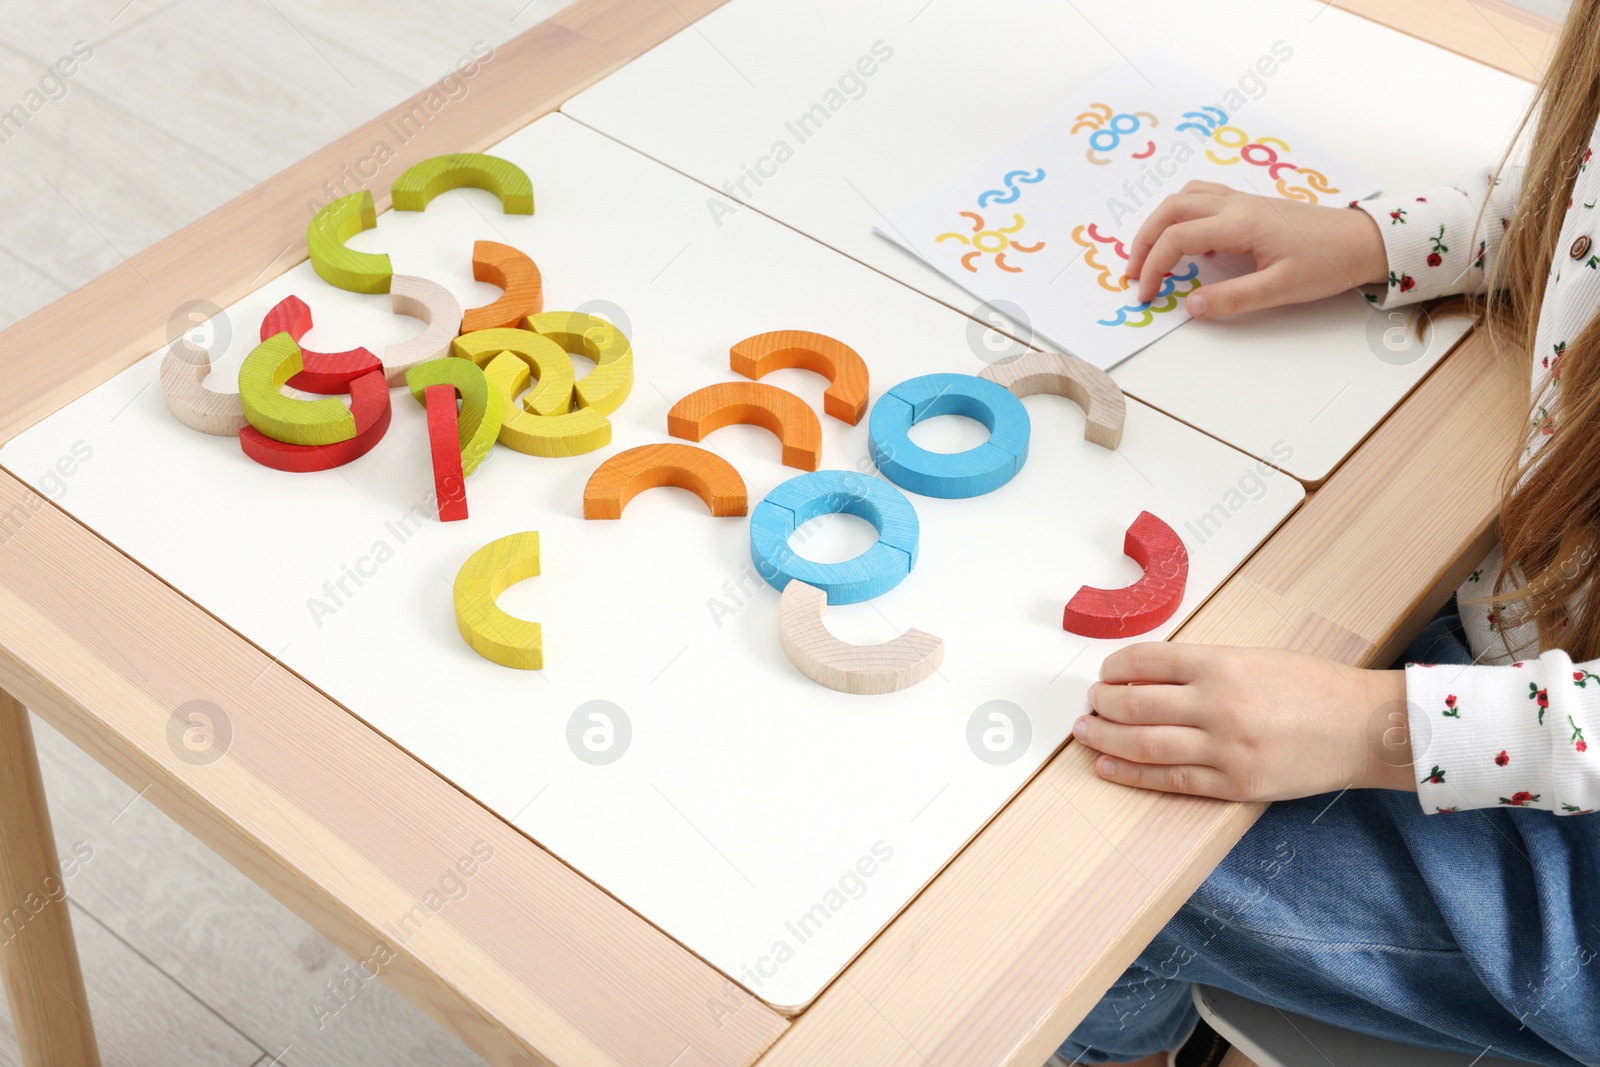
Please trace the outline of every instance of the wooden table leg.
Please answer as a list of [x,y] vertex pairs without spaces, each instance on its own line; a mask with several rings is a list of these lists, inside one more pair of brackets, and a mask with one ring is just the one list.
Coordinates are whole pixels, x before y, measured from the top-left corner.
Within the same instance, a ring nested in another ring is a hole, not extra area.
[[100,1061],[75,943],[28,711],[9,694],[0,690],[0,971],[24,1067],[99,1067]]

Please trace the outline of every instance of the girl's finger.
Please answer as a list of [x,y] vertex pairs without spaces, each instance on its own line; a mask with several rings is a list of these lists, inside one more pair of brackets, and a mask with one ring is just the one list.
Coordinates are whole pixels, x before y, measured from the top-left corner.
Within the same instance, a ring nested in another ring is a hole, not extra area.
[[1193,725],[1205,710],[1196,703],[1192,686],[1156,684],[1112,684],[1097,682],[1089,689],[1090,705],[1099,715],[1119,723],[1134,725]]
[[1138,294],[1140,302],[1147,302],[1154,298],[1165,275],[1172,270],[1183,257],[1218,251],[1240,251],[1242,247],[1236,222],[1216,216],[1175,223],[1160,234],[1142,265],[1139,277]]
[[1201,193],[1218,196],[1237,196],[1250,195],[1220,183],[1196,179],[1188,181],[1179,192],[1184,193]]
[[1221,318],[1291,302],[1288,288],[1289,270],[1280,263],[1245,275],[1202,286],[1186,297],[1186,309],[1193,318]]
[[1206,660],[1205,646],[1162,641],[1150,641],[1131,645],[1112,652],[1102,661],[1099,676],[1101,680],[1116,684],[1139,682],[1152,683],[1185,683],[1195,680]]
[[1186,187],[1184,192],[1170,196],[1160,203],[1140,227],[1128,249],[1129,255],[1124,274],[1129,278],[1139,277],[1147,254],[1162,233],[1169,227],[1178,223],[1213,215],[1224,206],[1217,196],[1209,194],[1190,193]]
[[1117,759],[1143,765],[1187,765],[1204,763],[1208,748],[1207,738],[1203,731],[1185,726],[1129,726],[1100,717],[1082,716],[1073,725],[1074,738],[1099,752]]
[[1096,773],[1108,780],[1132,787],[1179,794],[1231,798],[1233,793],[1226,778],[1214,768],[1191,765],[1147,765],[1103,755],[1095,760]]

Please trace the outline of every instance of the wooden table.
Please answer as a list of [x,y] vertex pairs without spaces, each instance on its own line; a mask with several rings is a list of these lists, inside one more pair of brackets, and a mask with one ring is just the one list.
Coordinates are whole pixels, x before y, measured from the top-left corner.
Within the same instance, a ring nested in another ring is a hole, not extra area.
[[[1132,792],[1096,780],[1080,745],[1060,750],[803,1015],[786,1020],[749,995],[12,476],[0,476],[0,896],[0,923],[26,909],[0,946],[0,964],[25,1063],[64,1066],[99,1062],[66,908],[36,902],[58,867],[25,708],[31,708],[358,960],[388,944],[382,976],[492,1064],[618,1065],[1039,1064],[1256,817],[1256,807]],[[1387,662],[1489,544],[1503,458],[1522,423],[1524,386],[1475,335],[1446,358],[1336,472],[1179,631],[1175,640],[1291,646],[1352,666]],[[166,342],[167,313],[192,299],[224,305],[303,259],[304,203],[345,158],[365,147],[403,104],[0,335],[0,439],[5,441]],[[473,94],[401,148],[395,165],[496,142],[717,5],[717,0],[584,0],[504,46],[482,70]],[[1551,26],[1488,0],[1359,0],[1342,6],[1516,74],[1532,78],[1543,62]],[[384,934],[477,841],[495,850],[468,894],[397,946]],[[195,764],[169,736],[172,709],[196,699],[228,708],[228,758]]]

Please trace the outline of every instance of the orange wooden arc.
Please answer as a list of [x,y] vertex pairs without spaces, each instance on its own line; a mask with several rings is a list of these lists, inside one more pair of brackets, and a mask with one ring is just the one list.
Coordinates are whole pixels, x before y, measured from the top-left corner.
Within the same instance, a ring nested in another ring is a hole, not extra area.
[[823,396],[826,414],[854,426],[865,415],[869,394],[869,375],[865,362],[855,350],[833,338],[809,331],[781,330],[752,336],[734,345],[730,351],[730,366],[735,372],[756,380],[775,369],[797,367],[813,371],[829,379],[830,385]]
[[746,488],[742,478],[732,465],[712,452],[690,445],[669,443],[639,446],[621,452],[604,461],[591,475],[584,489],[584,515],[586,519],[620,519],[623,510],[632,498],[646,489],[665,486],[683,488],[695,493],[706,503],[713,516],[744,516],[748,508]]
[[668,431],[672,436],[699,442],[708,433],[732,424],[748,424],[763,427],[778,437],[782,450],[782,463],[809,472],[819,468],[822,437],[820,421],[812,409],[797,395],[775,386],[752,381],[714,384],[690,393],[675,404],[668,413]]
[[478,330],[517,327],[525,316],[543,311],[542,275],[534,261],[519,249],[496,242],[481,240],[474,243],[472,262],[475,279],[500,286],[504,291],[498,299],[489,304],[463,312],[461,334],[467,334]]

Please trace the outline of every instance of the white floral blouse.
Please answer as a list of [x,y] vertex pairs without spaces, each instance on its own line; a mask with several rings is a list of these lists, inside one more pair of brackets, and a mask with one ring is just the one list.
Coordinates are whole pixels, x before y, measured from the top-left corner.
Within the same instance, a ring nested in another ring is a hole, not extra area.
[[[1467,600],[1490,590],[1502,562],[1498,546],[1457,591],[1463,624],[1475,666],[1409,664],[1405,673],[1419,798],[1426,813],[1499,806],[1538,808],[1562,814],[1586,814],[1600,806],[1600,751],[1590,751],[1586,735],[1600,745],[1600,661],[1576,664],[1560,649],[1541,650],[1536,659],[1513,662],[1507,649],[1539,647],[1532,623],[1502,626],[1492,610]],[[1389,284],[1367,287],[1366,298],[1381,309],[1441,296],[1483,290],[1522,184],[1522,169],[1508,165],[1497,181],[1489,168],[1409,197],[1379,196],[1350,205],[1366,211],[1381,228],[1388,258]],[[1560,418],[1560,363],[1569,338],[1575,337],[1600,309],[1600,161],[1591,160],[1599,129],[1583,152],[1573,186],[1557,254],[1546,283],[1535,340],[1533,387],[1535,434],[1531,457]]]

